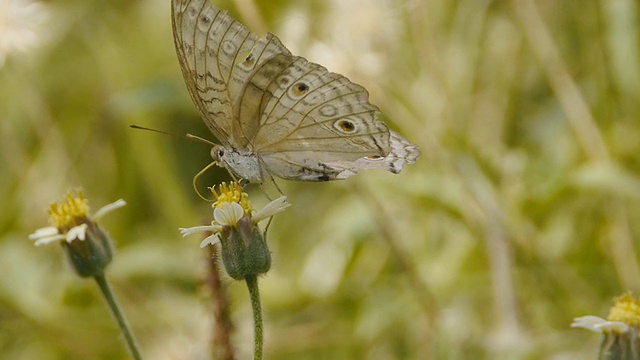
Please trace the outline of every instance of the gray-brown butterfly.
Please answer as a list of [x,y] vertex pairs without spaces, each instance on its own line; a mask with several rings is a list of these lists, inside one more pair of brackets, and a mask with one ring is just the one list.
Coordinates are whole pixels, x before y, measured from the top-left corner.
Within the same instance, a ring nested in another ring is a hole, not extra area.
[[292,54],[275,35],[269,33],[263,40],[207,0],[172,0],[172,19],[174,39],[179,61],[188,90],[205,123],[221,144],[213,147],[211,154],[216,161],[237,176],[252,182],[262,183],[272,175],[291,180],[322,181],[347,178],[365,169],[384,169],[397,174],[407,164],[413,164],[420,154],[417,147],[391,130],[378,118],[379,109],[368,101],[368,91],[341,75],[332,73],[322,66]]

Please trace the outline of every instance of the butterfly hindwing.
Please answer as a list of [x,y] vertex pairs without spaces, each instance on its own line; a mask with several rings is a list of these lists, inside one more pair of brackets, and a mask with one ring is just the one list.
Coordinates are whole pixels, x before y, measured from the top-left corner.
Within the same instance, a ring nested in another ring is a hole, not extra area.
[[342,75],[329,72],[326,68],[297,56],[278,54],[264,63],[251,77],[241,100],[240,124],[256,125],[246,119],[260,117],[258,127],[246,127],[243,133],[251,138],[252,149],[270,168],[275,169],[278,176],[293,179],[306,178],[309,172],[327,173],[326,163],[340,161],[345,162],[365,157],[377,157],[386,156],[390,150],[389,140],[390,134],[385,124],[377,119],[379,109],[368,102],[368,93],[363,87],[352,82]]

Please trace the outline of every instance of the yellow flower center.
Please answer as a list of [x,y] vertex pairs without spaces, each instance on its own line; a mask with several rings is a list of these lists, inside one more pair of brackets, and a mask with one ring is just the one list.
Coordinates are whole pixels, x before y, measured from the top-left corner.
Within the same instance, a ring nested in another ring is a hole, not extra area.
[[51,204],[48,210],[50,216],[49,220],[52,225],[60,230],[65,231],[84,222],[88,216],[89,209],[88,202],[82,195],[81,191],[77,191],[77,197],[70,191],[65,199],[57,203]]
[[628,292],[614,299],[615,302],[609,313],[608,320],[611,321],[617,321],[625,323],[630,326],[637,327],[640,323],[640,299],[633,298]]
[[212,205],[214,208],[218,208],[222,209],[222,204],[227,203],[238,203],[244,210],[245,215],[250,216],[252,211],[251,204],[248,199],[248,195],[242,191],[242,187],[236,182],[232,182],[228,185],[224,182],[218,186],[219,189],[217,193],[214,187],[212,187],[211,190],[216,200]]

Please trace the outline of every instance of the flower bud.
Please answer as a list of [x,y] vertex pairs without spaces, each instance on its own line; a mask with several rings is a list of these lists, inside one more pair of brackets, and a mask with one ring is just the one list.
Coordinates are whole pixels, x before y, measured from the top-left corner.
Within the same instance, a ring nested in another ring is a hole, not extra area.
[[230,276],[237,280],[243,280],[248,276],[255,276],[266,272],[270,269],[271,263],[271,255],[266,242],[258,226],[254,224],[250,217],[244,216],[238,221],[237,226],[224,225],[220,233],[221,255],[225,269]]
[[113,255],[113,250],[109,236],[98,226],[92,222],[88,222],[84,241],[60,242],[66,253],[71,264],[76,273],[82,277],[87,277],[101,275],[106,267],[111,262]]

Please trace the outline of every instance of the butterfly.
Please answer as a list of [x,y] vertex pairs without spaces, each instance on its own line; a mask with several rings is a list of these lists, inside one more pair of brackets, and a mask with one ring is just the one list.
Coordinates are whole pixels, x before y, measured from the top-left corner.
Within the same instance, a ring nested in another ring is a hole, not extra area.
[[417,147],[387,127],[378,117],[380,110],[368,101],[369,94],[363,87],[338,74],[330,72],[322,66],[292,54],[275,35],[269,33],[262,39],[207,0],[172,0],[172,24],[175,45],[181,69],[190,95],[206,125],[221,144],[212,146],[211,155],[218,164],[225,167],[234,175],[253,183],[261,183],[274,175],[284,179],[308,181],[324,181],[347,178],[365,169],[384,169],[397,174],[405,164],[413,164],[420,154]]

